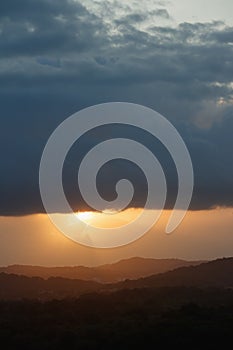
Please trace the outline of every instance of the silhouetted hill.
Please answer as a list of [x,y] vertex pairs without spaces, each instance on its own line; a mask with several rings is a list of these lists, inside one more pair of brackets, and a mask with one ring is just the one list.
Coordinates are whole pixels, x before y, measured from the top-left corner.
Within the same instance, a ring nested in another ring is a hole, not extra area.
[[171,286],[202,287],[233,287],[233,258],[223,258],[201,264],[197,266],[182,267],[175,270],[140,279],[133,281],[127,281],[118,283],[118,288],[141,288]]
[[13,265],[6,267],[0,267],[0,273],[2,272],[10,274],[24,275],[30,277],[39,277],[43,278],[56,277],[60,277],[72,279],[88,280],[92,280],[104,283],[108,282],[112,283],[128,279],[136,279],[143,277],[165,272],[175,269],[182,266],[198,265],[202,261],[186,261],[178,259],[153,259],[137,257],[123,260],[116,263],[103,265],[95,267],[74,266],[54,267],[47,267],[24,265]]
[[30,277],[1,273],[0,276],[0,299],[22,299],[24,298],[44,300],[70,298],[75,298],[84,294],[101,292],[105,294],[124,289],[154,289],[160,287],[194,287],[203,288],[208,287],[229,288],[233,288],[233,257],[226,259],[221,259],[202,264],[198,266],[182,267],[172,271],[159,274],[144,278],[109,284],[103,284],[92,281],[86,281],[74,279],[68,279],[57,277],[51,277],[46,280],[39,277]]
[[61,278],[57,277],[52,277],[46,280],[39,277],[31,277],[21,276],[10,274],[0,273],[0,299],[5,300],[36,299],[43,300],[60,299],[73,297],[77,297],[83,294],[101,291],[102,285],[98,283],[93,281],[89,281],[66,279]]

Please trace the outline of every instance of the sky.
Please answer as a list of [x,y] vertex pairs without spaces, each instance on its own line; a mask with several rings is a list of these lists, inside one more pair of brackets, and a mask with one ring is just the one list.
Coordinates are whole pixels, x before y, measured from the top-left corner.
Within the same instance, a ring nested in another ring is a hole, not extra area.
[[[70,245],[72,260],[66,250],[67,259],[61,258],[62,263],[88,263],[84,248],[72,242],[66,244],[67,240],[56,231],[56,243],[50,243],[50,248],[46,236],[50,231],[42,220],[47,220],[40,197],[38,176],[41,154],[49,136],[60,123],[73,113],[85,107],[104,102],[120,101],[136,103],[155,109],[171,121],[180,133],[186,143],[193,162],[195,184],[193,198],[186,221],[175,234],[177,240],[170,250],[164,245],[165,236],[160,242],[161,251],[149,249],[150,243],[135,251],[138,255],[196,258],[230,255],[232,240],[229,234],[232,230],[233,184],[233,59],[233,2],[229,0],[176,0],[168,1],[136,0],[128,2],[116,0],[80,1],[56,0],[25,0],[17,1],[10,0],[0,3],[0,95],[1,117],[0,142],[1,152],[0,175],[0,264],[24,263],[51,264],[60,264],[56,254],[49,259],[43,252],[36,257],[25,242],[27,236],[33,247],[42,247],[44,238],[48,251],[55,244],[64,244],[64,250]],[[75,187],[75,170],[85,152],[102,140],[107,139],[109,135],[116,137],[122,130],[105,129],[90,133],[76,144],[69,153],[64,171],[64,187],[70,202],[75,210],[90,210]],[[106,166],[101,173],[98,185],[104,198],[112,198],[115,182],[124,175],[132,180],[137,191],[131,207],[141,207],[145,196],[145,180],[142,174],[129,163],[117,161]],[[168,181],[169,191],[165,209],[170,210],[174,202],[177,182],[174,165],[165,150],[157,143],[153,143],[148,136],[129,128],[124,134],[142,142],[154,151],[163,165]],[[179,232],[189,234],[189,243],[197,235],[197,244],[191,249],[176,250],[180,240]],[[108,261],[131,255],[133,251],[127,249],[123,252],[102,253]],[[202,247],[206,238],[201,239],[201,234],[209,236],[204,255]],[[218,233],[213,227],[213,220],[217,220]],[[38,241],[35,232],[43,237]],[[149,239],[152,235],[148,234],[145,239]]]
[[232,232],[232,224],[233,210],[219,208],[213,211],[189,211],[182,223],[173,233],[169,235],[164,233],[165,228],[170,211],[165,211],[156,226],[141,238],[130,244],[116,248],[106,249],[95,249],[75,243],[71,240],[59,232],[52,224],[46,215],[42,214],[36,214],[19,218],[15,217],[10,220],[5,217],[0,217],[1,235],[1,246],[0,265],[3,266],[14,264],[24,264],[50,266],[80,265],[89,266],[94,266],[114,262],[136,256],[158,258],[178,258],[188,260],[199,260],[214,259],[220,257],[227,257],[232,256],[233,237]]

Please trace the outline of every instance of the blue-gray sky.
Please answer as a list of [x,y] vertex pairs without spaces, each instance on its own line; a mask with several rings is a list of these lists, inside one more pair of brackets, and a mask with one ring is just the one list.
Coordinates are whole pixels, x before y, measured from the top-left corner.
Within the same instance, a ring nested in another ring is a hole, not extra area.
[[[195,180],[195,190],[191,209],[205,209],[215,206],[233,206],[233,33],[232,1],[197,1],[143,1],[133,1],[129,3],[121,1],[105,1],[31,0],[9,1],[0,1],[0,60],[1,152],[0,215],[13,215],[35,213],[43,211],[39,193],[38,176],[40,157],[47,139],[57,125],[71,114],[83,108],[94,104],[113,101],[127,101],[145,105],[158,111],[168,118],[177,128],[186,142],[193,161]],[[113,180],[123,175],[123,169],[139,186],[138,197],[133,205],[140,205],[140,198],[144,196],[143,177],[128,166],[111,165],[104,171],[100,186],[105,196],[111,196],[113,186],[109,180],[109,173],[116,174]],[[169,157],[155,144],[153,150],[158,151],[170,181],[171,199],[166,206],[171,206],[176,178]],[[81,156],[74,152],[65,174],[65,186],[76,207],[85,208],[77,191],[72,199],[73,171],[68,168],[72,161]],[[132,129],[127,132],[149,145],[154,143],[145,135],[139,135]],[[93,144],[96,135],[91,135],[81,143],[82,152]]]

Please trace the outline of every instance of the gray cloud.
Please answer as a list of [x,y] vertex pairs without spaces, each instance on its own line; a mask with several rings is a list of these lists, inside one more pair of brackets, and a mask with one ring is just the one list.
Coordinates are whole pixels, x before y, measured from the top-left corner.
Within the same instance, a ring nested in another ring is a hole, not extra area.
[[156,16],[161,17],[165,19],[169,19],[170,17],[170,16],[167,10],[165,9],[159,9],[157,10],[156,10],[152,13]]
[[44,0],[39,3],[33,0],[24,0],[15,6],[15,2],[11,1],[7,2],[7,5],[0,4],[0,26],[1,36],[0,47],[1,57],[8,57],[31,56],[39,54],[55,54],[62,55],[66,52],[78,52],[87,51],[91,47],[93,49],[99,45],[99,39],[103,40],[104,33],[101,33],[104,28],[98,18],[88,12],[80,3],[72,1],[58,1],[54,2]]
[[[56,126],[72,113],[82,108],[98,103],[113,101],[127,101],[146,105],[159,111],[174,123],[187,143],[193,159],[196,183],[192,209],[207,208],[216,205],[233,206],[233,164],[232,160],[233,100],[232,29],[220,22],[204,23],[184,23],[177,26],[160,26],[151,20],[152,15],[168,19],[169,15],[165,9],[158,8],[154,14],[132,12],[108,23],[104,22],[97,14],[93,15],[80,3],[76,1],[23,0],[19,2],[10,1],[0,3],[0,69],[1,137],[0,144],[2,152],[1,166],[0,213],[5,215],[20,214],[42,211],[38,186],[38,173],[40,157],[47,139]],[[114,185],[108,181],[111,173],[120,176],[122,172],[116,172],[117,165],[111,165],[103,174],[102,185],[105,195],[110,197]],[[175,191],[174,170],[169,162],[164,161],[172,194],[166,205],[171,206],[174,199]],[[138,172],[138,177],[132,179],[139,188],[134,204],[138,205],[144,196],[145,188],[142,177]],[[84,206],[78,193],[71,201],[77,206]],[[125,164],[121,167],[131,178],[134,170]],[[67,191],[72,195],[69,179],[73,175],[67,171]],[[143,22],[146,26],[146,30],[139,28],[138,24]],[[85,142],[89,147],[93,142],[88,138]],[[142,142],[147,142],[146,136],[141,136]],[[161,150],[161,162],[166,157]],[[132,138],[136,130],[131,130]]]

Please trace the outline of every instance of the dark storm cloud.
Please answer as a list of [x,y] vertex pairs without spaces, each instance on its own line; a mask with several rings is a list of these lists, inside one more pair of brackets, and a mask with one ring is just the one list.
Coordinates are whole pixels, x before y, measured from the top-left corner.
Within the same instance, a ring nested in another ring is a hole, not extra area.
[[226,44],[233,43],[233,28],[228,28],[223,32],[218,32],[213,34],[212,37],[213,39],[218,41],[218,42]]
[[[184,23],[177,26],[159,26],[156,18],[170,19],[166,9],[160,8],[152,13],[132,13],[106,24],[97,13],[92,14],[81,3],[72,1],[27,0],[17,1],[0,2],[0,52],[1,162],[0,213],[6,215],[39,212],[43,210],[39,195],[38,180],[39,162],[43,148],[49,136],[58,124],[71,114],[80,109],[98,103],[113,101],[127,101],[146,105],[159,111],[175,124],[188,145],[194,163],[195,179],[195,191],[192,205],[193,209],[207,208],[217,205],[233,206],[233,163],[232,159],[233,99],[232,28],[226,27],[221,22],[203,23]],[[99,187],[102,194],[109,198],[114,194],[114,181],[125,173],[138,187],[138,197],[134,199],[134,205],[139,205],[145,193],[144,179],[141,173],[125,164],[108,166],[103,172]],[[158,152],[166,170],[171,194],[166,205],[171,207],[175,197],[176,177],[174,167],[162,150]],[[78,192],[72,197],[72,172],[67,169],[65,186],[74,206],[79,207],[84,205]],[[93,144],[91,136],[82,144],[82,152]],[[154,142],[143,135],[138,138],[149,147]],[[138,24],[147,26],[147,30],[139,29]],[[132,129],[129,133],[134,138],[136,131]],[[156,142],[153,151],[159,151]]]
[[[87,51],[91,48],[94,49],[99,43],[100,36],[96,33],[104,29],[101,23],[95,16],[90,14],[80,3],[71,1],[49,1],[43,0],[39,2],[35,0],[24,0],[16,3],[12,0],[11,1],[0,4],[0,22],[1,36],[0,47],[1,57],[9,57],[30,56],[40,54],[47,54],[51,53],[61,55],[66,51],[73,52]],[[103,40],[103,32],[100,40]]]

